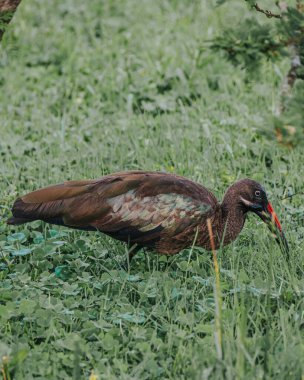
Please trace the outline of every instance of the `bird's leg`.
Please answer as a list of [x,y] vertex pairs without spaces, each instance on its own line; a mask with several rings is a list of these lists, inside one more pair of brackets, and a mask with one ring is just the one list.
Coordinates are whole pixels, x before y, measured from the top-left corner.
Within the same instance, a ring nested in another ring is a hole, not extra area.
[[136,255],[140,248],[137,244],[135,244],[129,249],[128,254],[128,262],[131,263],[132,258]]
[[140,248],[137,244],[133,244],[129,249],[127,253],[127,258],[124,264],[123,263],[123,268],[127,271],[131,270],[130,269],[130,264],[132,260],[132,259],[137,253],[140,249]]

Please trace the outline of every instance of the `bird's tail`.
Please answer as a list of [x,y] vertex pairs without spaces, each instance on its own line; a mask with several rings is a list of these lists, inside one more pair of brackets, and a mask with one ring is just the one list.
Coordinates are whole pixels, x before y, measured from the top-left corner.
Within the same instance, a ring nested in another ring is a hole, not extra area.
[[25,218],[21,218],[11,217],[6,221],[7,224],[12,225],[19,225],[30,222],[33,220],[31,219]]
[[[71,181],[60,184],[54,185],[31,192],[17,199],[14,203],[12,210],[13,216],[7,220],[7,224],[15,225],[22,224],[36,220],[41,220],[53,224],[71,226],[71,220],[64,221],[67,208],[74,199],[78,199],[77,204],[85,204],[86,197],[92,200],[91,202],[96,202],[94,197],[91,199],[89,191],[92,185],[93,187],[96,181]],[[83,228],[87,229],[87,226],[82,226]]]
[[24,202],[20,197],[15,202],[13,206],[12,211],[13,216],[7,220],[7,224],[12,225],[18,225],[34,221],[35,220],[43,220],[50,223],[60,225],[64,224],[61,215],[61,201],[54,201],[43,203],[28,203]]

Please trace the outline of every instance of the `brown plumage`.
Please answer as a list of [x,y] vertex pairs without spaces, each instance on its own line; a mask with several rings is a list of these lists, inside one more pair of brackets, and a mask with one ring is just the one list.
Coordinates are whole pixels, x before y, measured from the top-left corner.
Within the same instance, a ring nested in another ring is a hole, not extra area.
[[10,22],[21,0],[0,0],[0,42],[6,29],[7,24]]
[[12,211],[13,217],[8,220],[8,224],[20,224],[30,222],[38,219],[50,223],[85,230],[98,230],[117,239],[139,247],[147,247],[155,250],[159,253],[169,255],[175,254],[184,248],[190,247],[194,243],[209,250],[210,242],[207,226],[207,218],[211,220],[216,247],[227,244],[235,239],[242,229],[248,211],[253,211],[271,226],[275,225],[279,236],[286,246],[286,242],[278,219],[267,199],[264,189],[255,181],[248,179],[241,180],[232,185],[227,191],[221,204],[217,200],[213,194],[204,187],[186,178],[168,173],[133,171],[111,174],[96,180],[78,181],[71,181],[37,190],[19,198],[15,201]]

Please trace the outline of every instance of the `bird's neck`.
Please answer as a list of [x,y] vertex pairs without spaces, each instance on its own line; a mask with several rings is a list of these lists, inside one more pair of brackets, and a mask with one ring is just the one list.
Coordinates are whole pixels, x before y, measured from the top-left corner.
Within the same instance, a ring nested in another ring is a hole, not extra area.
[[233,196],[229,196],[229,194],[226,194],[222,202],[216,210],[212,218],[212,226],[216,248],[229,243],[236,239],[236,238],[241,231],[243,227],[246,217],[246,213],[237,200]]
[[221,205],[221,235],[222,241],[226,244],[236,239],[236,238],[241,231],[244,225],[246,217],[246,214],[243,209],[238,202],[226,202],[226,199],[224,199]]

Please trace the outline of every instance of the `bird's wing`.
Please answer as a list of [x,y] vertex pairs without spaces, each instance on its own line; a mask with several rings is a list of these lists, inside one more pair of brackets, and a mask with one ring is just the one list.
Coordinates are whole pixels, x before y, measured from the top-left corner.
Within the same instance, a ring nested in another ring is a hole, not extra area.
[[191,226],[196,226],[208,215],[208,211],[212,208],[210,204],[203,203],[188,196],[175,193],[161,193],[153,195],[142,196],[132,189],[126,193],[106,200],[111,207],[110,211],[92,223],[97,229],[121,240],[144,244],[157,242],[163,236],[176,236]]
[[185,178],[166,173],[148,172],[123,172],[106,176],[98,180],[84,181],[71,181],[41,189],[25,195],[16,201],[13,208],[13,214],[15,218],[27,221],[38,219],[53,223],[61,224],[73,227],[87,229],[96,228],[118,239],[125,240],[148,239],[159,233],[173,234],[188,224],[194,223],[206,214],[208,210],[217,204],[216,198],[205,188]]

